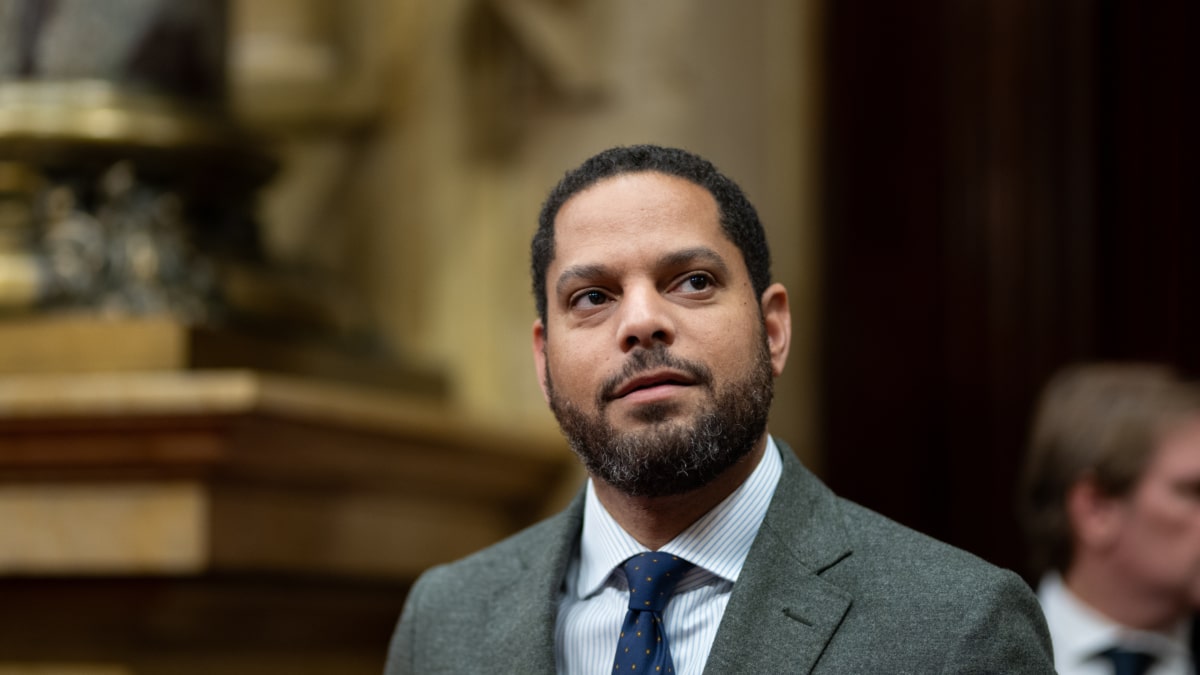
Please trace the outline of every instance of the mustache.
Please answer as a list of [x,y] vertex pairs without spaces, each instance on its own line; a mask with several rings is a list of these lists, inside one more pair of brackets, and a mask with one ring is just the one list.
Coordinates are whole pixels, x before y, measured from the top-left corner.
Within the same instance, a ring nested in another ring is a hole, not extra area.
[[616,391],[624,382],[645,372],[658,368],[669,368],[683,372],[690,376],[697,385],[710,386],[712,381],[711,369],[701,363],[684,359],[676,356],[660,346],[650,350],[637,350],[633,352],[619,372],[607,378],[601,385],[597,399],[601,407],[614,398]]

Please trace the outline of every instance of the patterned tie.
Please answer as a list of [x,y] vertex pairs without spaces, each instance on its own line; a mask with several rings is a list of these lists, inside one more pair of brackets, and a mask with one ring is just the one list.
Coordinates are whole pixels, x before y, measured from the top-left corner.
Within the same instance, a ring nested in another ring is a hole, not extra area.
[[623,565],[630,588],[629,608],[622,627],[615,660],[614,672],[634,672],[666,675],[675,672],[662,620],[662,612],[669,600],[675,586],[693,564],[670,554],[656,553],[642,553],[628,559]]
[[1151,654],[1114,647],[1100,654],[1113,662],[1114,675],[1144,675],[1156,658]]

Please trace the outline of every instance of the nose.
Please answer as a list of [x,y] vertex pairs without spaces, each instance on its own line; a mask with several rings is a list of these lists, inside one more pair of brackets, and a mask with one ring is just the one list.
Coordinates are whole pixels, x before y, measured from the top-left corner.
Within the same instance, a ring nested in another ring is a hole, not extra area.
[[676,334],[674,322],[667,300],[653,287],[649,285],[626,289],[621,301],[621,319],[618,325],[619,334],[622,350],[627,352],[637,347],[652,348],[658,344],[669,346],[674,342]]

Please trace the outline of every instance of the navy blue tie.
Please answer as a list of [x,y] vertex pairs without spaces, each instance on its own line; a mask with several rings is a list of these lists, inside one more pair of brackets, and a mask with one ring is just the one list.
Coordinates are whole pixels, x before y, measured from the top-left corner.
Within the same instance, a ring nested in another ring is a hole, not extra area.
[[669,600],[676,585],[693,564],[673,555],[653,552],[639,554],[628,559],[623,565],[630,588],[629,608],[624,621],[618,644],[613,672],[645,673],[663,675],[675,673],[662,618],[662,612]]
[[1115,675],[1144,675],[1155,659],[1151,654],[1118,648],[1112,648],[1100,653],[1112,661]]

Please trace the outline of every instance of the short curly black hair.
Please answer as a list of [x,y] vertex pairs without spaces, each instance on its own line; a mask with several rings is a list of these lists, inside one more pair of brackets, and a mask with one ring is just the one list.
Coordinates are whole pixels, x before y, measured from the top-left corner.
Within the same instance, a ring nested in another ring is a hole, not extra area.
[[764,230],[756,210],[736,183],[720,172],[708,160],[684,150],[653,145],[635,145],[610,148],[591,157],[565,175],[550,193],[541,208],[537,230],[531,242],[531,270],[533,291],[539,317],[545,325],[547,307],[546,272],[555,255],[554,222],[563,204],[573,196],[600,181],[617,175],[651,171],[686,179],[704,188],[712,194],[718,205],[722,230],[741,252],[757,297],[761,297],[770,283],[770,254]]

